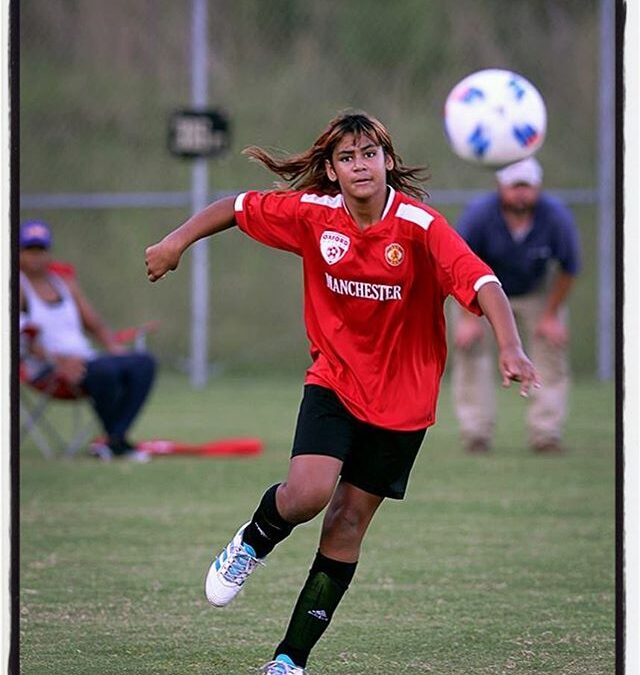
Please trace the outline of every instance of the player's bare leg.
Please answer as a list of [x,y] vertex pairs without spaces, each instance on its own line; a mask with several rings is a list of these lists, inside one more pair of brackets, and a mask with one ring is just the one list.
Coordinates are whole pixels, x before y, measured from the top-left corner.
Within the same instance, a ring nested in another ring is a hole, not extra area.
[[345,482],[340,482],[332,498],[324,518],[321,535],[319,549],[322,554],[329,558],[345,562],[357,562],[359,556],[361,543],[373,516],[384,498],[367,492]]
[[295,524],[299,524],[310,520],[326,507],[333,495],[342,465],[341,461],[333,457],[322,455],[303,455],[294,456],[290,461],[287,479],[277,488],[276,501],[278,511],[285,521]]

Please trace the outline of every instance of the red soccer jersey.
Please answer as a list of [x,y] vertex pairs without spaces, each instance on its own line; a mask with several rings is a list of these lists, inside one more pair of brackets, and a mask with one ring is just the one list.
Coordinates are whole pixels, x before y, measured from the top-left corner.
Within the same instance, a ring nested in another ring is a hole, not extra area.
[[240,229],[264,244],[298,254],[304,261],[304,317],[313,362],[307,372],[305,382],[331,388],[355,417],[373,425],[395,430],[416,430],[434,424],[436,404],[447,353],[443,304],[450,293],[468,310],[481,315],[476,293],[482,284],[497,280],[490,268],[478,258],[438,212],[415,199],[391,189],[381,220],[361,231],[345,207],[342,196],[319,195],[298,191],[241,193],[235,201],[235,217]]

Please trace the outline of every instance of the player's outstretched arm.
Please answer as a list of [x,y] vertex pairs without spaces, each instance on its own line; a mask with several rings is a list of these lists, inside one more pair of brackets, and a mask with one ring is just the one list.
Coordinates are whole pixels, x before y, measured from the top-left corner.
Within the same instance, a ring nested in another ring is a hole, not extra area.
[[487,317],[494,331],[499,351],[499,366],[502,377],[502,384],[506,387],[510,386],[511,381],[520,382],[520,395],[527,397],[531,387],[540,387],[539,377],[533,365],[524,352],[513,314],[508,300],[501,287],[496,283],[487,283],[478,290],[478,301],[484,313]]
[[234,206],[235,197],[226,197],[211,204],[201,211],[195,214],[181,225],[166,236],[159,242],[147,248],[145,252],[145,260],[148,280],[154,282],[164,277],[168,272],[176,269],[183,253],[192,244],[202,238],[218,233],[235,225]]

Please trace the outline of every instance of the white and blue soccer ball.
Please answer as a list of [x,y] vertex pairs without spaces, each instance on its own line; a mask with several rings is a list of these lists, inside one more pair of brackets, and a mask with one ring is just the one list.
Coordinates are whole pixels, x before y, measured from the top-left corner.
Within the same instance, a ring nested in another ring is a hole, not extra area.
[[494,167],[509,164],[526,158],[537,152],[544,142],[547,117],[545,103],[540,93],[532,83],[515,72],[499,69],[487,69],[473,73],[462,80],[452,89],[446,100],[444,112],[444,121],[447,138],[454,153],[463,159],[475,163]]

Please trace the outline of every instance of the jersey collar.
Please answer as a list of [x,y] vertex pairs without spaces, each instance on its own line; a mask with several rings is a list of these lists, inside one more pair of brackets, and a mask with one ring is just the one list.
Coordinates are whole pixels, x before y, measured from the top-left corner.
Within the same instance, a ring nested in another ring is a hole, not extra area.
[[[387,185],[389,192],[387,200],[379,221],[380,223],[387,216],[395,198],[396,193],[395,189],[391,185]],[[339,194],[342,206],[345,212],[352,218],[352,217],[346,205],[342,194]]]
[[383,220],[385,218],[389,211],[395,198],[396,191],[389,185],[387,185],[389,191],[389,195],[384,209],[380,220]]

